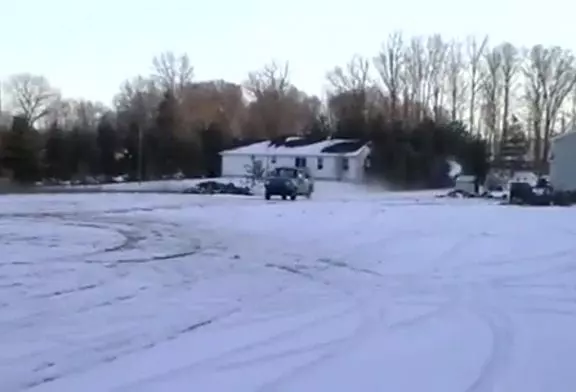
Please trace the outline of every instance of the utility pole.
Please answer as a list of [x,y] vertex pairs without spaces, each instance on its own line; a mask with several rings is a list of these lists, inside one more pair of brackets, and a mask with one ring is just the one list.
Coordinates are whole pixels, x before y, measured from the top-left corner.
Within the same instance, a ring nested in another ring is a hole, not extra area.
[[139,121],[138,124],[138,181],[140,185],[143,179],[143,140],[142,127]]

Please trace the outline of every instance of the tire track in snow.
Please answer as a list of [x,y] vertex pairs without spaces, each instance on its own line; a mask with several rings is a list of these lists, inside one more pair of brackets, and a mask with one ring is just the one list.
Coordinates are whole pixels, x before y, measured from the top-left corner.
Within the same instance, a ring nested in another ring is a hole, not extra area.
[[[92,349],[89,355],[84,349],[76,353],[77,360],[82,355],[82,360],[77,361],[74,365],[65,370],[59,369],[56,362],[51,362],[50,365],[40,366],[34,369],[34,378],[30,380],[23,386],[23,390],[29,390],[44,384],[54,382],[72,375],[81,373],[100,364],[107,363],[115,361],[124,356],[147,350],[153,348],[158,345],[176,339],[185,334],[193,332],[199,329],[210,325],[220,319],[228,316],[234,312],[231,312],[181,327],[161,338],[156,338],[144,343],[130,345],[123,341],[115,342],[108,342]],[[92,357],[97,357],[87,361],[85,356]]]
[[[155,221],[151,222],[144,219],[118,221],[104,218],[99,218],[98,224],[116,231],[126,238],[125,242],[119,246],[94,255],[91,259],[85,261],[89,263],[101,263],[110,267],[116,264],[133,264],[170,260],[191,256],[198,253],[201,249],[199,242],[190,238],[188,232],[177,224],[159,221]],[[154,240],[164,243],[171,241],[175,242],[176,251],[166,251],[150,256],[126,257],[122,257],[122,253],[132,250],[139,250],[149,242]],[[108,257],[118,253],[118,257],[112,261],[100,261],[94,257],[105,253]],[[117,225],[121,225],[120,229]]]
[[[290,357],[317,351],[336,349],[338,345],[347,343],[352,338],[358,334],[354,333],[353,336],[344,337],[325,342],[314,344],[304,347],[296,348],[292,348],[282,351],[246,360],[239,360],[222,364],[215,368],[218,370],[233,370],[246,367],[258,365],[262,363],[267,363],[270,361],[284,359]],[[392,332],[403,330],[437,317],[442,313],[447,311],[448,307],[445,303],[433,310],[392,324],[387,326],[383,326],[387,331]],[[320,354],[323,355],[328,354],[328,351]],[[306,369],[303,366],[302,370]]]
[[[41,262],[54,262],[75,261],[80,258],[96,255],[116,250],[120,250],[126,247],[133,240],[129,234],[118,230],[111,230],[110,227],[82,221],[68,220],[66,217],[58,215],[47,215],[40,221],[34,218],[18,218],[15,222],[25,223],[27,228],[36,224],[40,224],[44,225],[49,224],[64,227],[79,227],[104,231],[114,234],[123,239],[119,244],[111,245],[104,245],[99,248],[75,253],[62,256],[44,256]],[[22,260],[24,261],[0,262],[0,268],[12,265],[31,265],[37,263],[36,259],[32,261]],[[57,243],[58,247],[64,243]],[[12,240],[10,244],[15,244]],[[58,239],[65,240],[63,237]],[[57,232],[56,227],[54,231]],[[20,225],[16,227],[22,227]]]
[[492,392],[497,390],[498,378],[502,373],[506,371],[506,367],[511,358],[514,340],[513,328],[510,320],[500,311],[492,310],[476,312],[478,315],[490,329],[492,337],[490,354],[481,367],[479,375],[464,392]]
[[[145,225],[139,225],[140,221],[129,224],[123,222],[121,227],[114,226],[117,222],[98,222],[96,217],[89,222],[80,221],[76,215],[73,219],[68,221],[61,217],[54,217],[57,222],[66,225],[93,228],[112,231],[121,234],[125,239],[121,244],[111,247],[106,247],[88,252],[44,259],[41,264],[48,267],[39,272],[31,272],[16,276],[20,280],[9,285],[4,289],[12,289],[16,287],[30,287],[29,278],[36,278],[42,275],[42,279],[39,283],[46,282],[46,278],[52,275],[61,276],[65,275],[76,274],[79,267],[54,268],[55,265],[65,264],[77,261],[86,257],[94,257],[105,254],[110,255],[118,253],[119,257],[124,251],[133,250],[138,250],[140,244],[150,238],[149,233],[155,230]],[[105,281],[89,279],[85,284],[69,287],[61,287],[45,292],[34,293],[26,296],[22,300],[28,300],[44,298],[53,298],[101,288],[121,278],[111,270],[106,276]],[[112,262],[108,261],[106,266],[122,263],[144,263],[150,261],[160,261],[176,259],[196,254],[200,250],[199,245],[195,244],[192,250],[185,250],[177,252],[171,252],[145,257],[118,259]],[[164,233],[156,230],[157,239],[161,240]],[[166,236],[171,235],[173,230],[167,230]],[[69,281],[64,279],[58,279],[64,283]],[[156,226],[169,227],[160,223]],[[10,273],[12,279],[17,278]],[[84,262],[91,263],[89,259]],[[36,264],[31,262],[27,264]]]
[[[37,306],[38,301],[71,300],[74,294],[105,291],[104,287],[124,278],[102,263],[102,268],[93,271],[98,273],[86,283],[70,287],[78,278],[76,274],[82,272],[82,263],[76,267],[58,268],[62,263],[72,265],[72,261],[76,262],[87,257],[97,258],[101,254],[116,261],[118,265],[123,263],[171,260],[195,254],[199,251],[199,246],[190,239],[188,234],[184,235],[184,229],[177,224],[170,224],[162,222],[144,222],[140,219],[130,219],[120,222],[112,222],[108,219],[99,217],[71,214],[65,217],[58,215],[42,215],[42,222],[52,221],[59,224],[76,227],[86,227],[110,231],[120,234],[124,239],[120,244],[60,257],[52,257],[43,261],[42,282],[51,282],[50,286],[54,286],[53,281],[47,279],[52,274],[58,276],[63,287],[56,286],[53,290],[40,292],[36,289],[33,294],[24,298],[35,303],[27,308],[42,310],[31,315],[20,311],[14,312],[15,320],[2,320],[1,327],[7,331],[14,331],[14,327],[23,334],[22,327],[38,325],[35,321],[50,320],[93,311],[99,308],[132,299],[141,290],[135,290],[133,294],[117,295],[113,299],[99,302],[93,305],[78,307],[76,303],[72,307],[52,306],[53,302],[46,302],[44,306]],[[45,352],[37,349],[30,358],[24,350],[19,357],[5,358],[11,363],[31,363],[32,368],[21,367],[22,372],[32,371],[31,376],[19,378],[30,381],[28,387],[57,380],[68,375],[68,370],[81,371],[102,362],[114,360],[118,357],[140,350],[147,349],[213,322],[210,321],[183,327],[179,330],[166,336],[150,340],[144,335],[136,334],[135,340],[117,341],[110,346],[106,338],[101,350],[94,347],[94,353],[90,354],[85,351],[92,349],[82,344],[78,352],[71,352],[69,347],[63,350],[67,354],[67,358],[59,358],[61,353],[52,349]],[[122,257],[128,250],[139,250],[150,237],[161,242],[166,238],[166,252],[146,257]],[[18,285],[11,284],[7,289],[32,287],[30,277],[36,279],[37,272],[20,275]],[[19,375],[15,374],[9,378],[17,384]],[[170,249],[169,241],[175,242],[175,249]],[[69,362],[68,354],[78,360]],[[74,275],[70,279],[66,279],[66,275]],[[95,298],[97,294],[91,294],[89,298]],[[59,343],[66,345],[66,339]]]
[[[382,328],[381,323],[385,317],[385,310],[379,305],[371,314],[364,318],[364,322],[359,325],[352,334],[347,337],[340,339],[332,345],[326,345],[326,351],[321,353],[318,357],[292,369],[271,381],[264,384],[259,387],[255,392],[269,392],[278,390],[281,387],[285,387],[295,380],[298,376],[315,370],[329,361],[337,358],[344,352],[348,352],[352,350],[365,342],[376,334],[382,333]],[[406,320],[391,324],[387,329],[390,332],[401,330],[417,325],[434,318],[451,309],[451,303],[446,303],[433,310]]]
[[[221,363],[228,360],[232,367],[235,361],[239,364],[251,361],[243,358],[242,357],[298,336],[304,333],[308,330],[347,316],[356,312],[362,308],[358,298],[353,293],[348,290],[337,287],[332,282],[297,268],[281,264],[267,263],[264,267],[276,269],[282,272],[291,274],[319,284],[335,290],[345,295],[348,300],[353,301],[351,305],[338,312],[314,319],[291,328],[285,329],[280,332],[259,340],[232,349],[208,358],[200,360],[177,369],[173,369],[166,374],[162,374],[139,381],[135,384],[130,385],[130,389],[136,388],[140,385],[144,385],[151,382],[160,382],[166,379],[191,372],[204,371],[208,369],[217,369],[221,367]],[[342,339],[334,339],[322,346],[331,346],[336,344]],[[286,357],[286,353],[278,353],[271,356]],[[312,348],[303,348],[304,352]],[[252,360],[259,362],[258,357]],[[359,324],[364,325],[365,321]],[[241,357],[235,360],[234,357]]]
[[[215,355],[208,358],[202,359],[178,368],[172,369],[168,372],[155,376],[142,379],[135,383],[120,389],[122,390],[138,390],[138,386],[159,382],[184,374],[188,374],[196,372],[203,372],[207,370],[217,369],[221,366],[222,362],[227,360],[233,363],[236,356],[247,355],[257,350],[266,348],[271,345],[279,343],[299,335],[307,330],[340,318],[352,313],[357,309],[357,305],[355,304],[334,313],[320,317],[315,318],[311,320],[266,337]],[[242,362],[242,358],[236,360]]]
[[319,258],[318,262],[326,264],[333,267],[340,268],[344,268],[350,270],[354,272],[366,274],[375,276],[380,277],[385,277],[380,272],[374,271],[370,269],[354,267],[348,263],[341,261],[337,261],[330,258]]
[[[278,352],[257,358],[246,360],[239,359],[231,363],[222,365],[216,369],[222,370],[233,369],[260,364],[267,361],[283,359],[287,357],[318,351],[320,352],[318,357],[284,374],[272,381],[261,386],[257,391],[262,392],[275,389],[287,383],[301,373],[311,371],[331,359],[336,358],[347,346],[351,349],[369,336],[380,332],[380,322],[384,319],[385,311],[385,306],[379,305],[372,312],[378,316],[364,315],[363,320],[357,328],[350,336],[323,343],[297,349],[290,349],[283,352]],[[434,310],[406,320],[399,321],[387,327],[388,331],[396,331],[411,327],[438,316],[452,308],[453,300],[449,300]],[[385,276],[375,271],[354,267],[347,263],[337,261],[327,258],[321,258],[316,261],[333,267],[340,268],[366,276],[370,275],[384,278]],[[286,272],[329,285],[333,285],[333,283],[291,266],[270,264],[265,266],[276,268]],[[355,299],[356,309],[366,309],[366,302],[354,296],[353,292],[346,291],[350,296]],[[463,239],[449,249],[445,254],[456,251],[464,245]],[[375,306],[368,306],[369,310]]]

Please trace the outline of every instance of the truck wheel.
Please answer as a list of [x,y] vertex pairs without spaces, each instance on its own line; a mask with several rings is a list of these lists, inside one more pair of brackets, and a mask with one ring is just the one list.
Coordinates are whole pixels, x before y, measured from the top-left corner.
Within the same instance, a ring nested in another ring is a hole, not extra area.
[[296,200],[297,196],[297,194],[295,193],[291,195],[290,198],[292,201]]
[[270,200],[271,199],[271,195],[269,193],[265,193],[265,198],[266,200]]
[[286,200],[287,196],[286,195],[282,195],[282,200]]

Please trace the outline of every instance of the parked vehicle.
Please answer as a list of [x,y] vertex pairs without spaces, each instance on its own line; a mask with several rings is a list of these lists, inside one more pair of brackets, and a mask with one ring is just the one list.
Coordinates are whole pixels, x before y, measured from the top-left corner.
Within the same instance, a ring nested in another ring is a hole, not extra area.
[[493,199],[496,199],[505,200],[509,198],[509,188],[508,186],[500,185],[495,185],[491,187],[486,189],[482,195],[482,197]]
[[563,206],[568,206],[572,204],[575,197],[569,192],[556,191],[546,177],[540,177],[534,186],[527,182],[512,182],[510,185],[510,193],[509,202],[513,204],[520,204],[538,206],[548,206],[552,205]]
[[454,187],[454,191],[472,195],[477,193],[476,180],[475,176],[467,175],[459,175],[456,180]]
[[270,172],[266,179],[265,186],[265,197],[268,201],[273,196],[281,196],[283,200],[289,197],[291,200],[295,200],[300,194],[310,198],[314,190],[314,183],[309,172],[305,168],[283,167],[277,167]]

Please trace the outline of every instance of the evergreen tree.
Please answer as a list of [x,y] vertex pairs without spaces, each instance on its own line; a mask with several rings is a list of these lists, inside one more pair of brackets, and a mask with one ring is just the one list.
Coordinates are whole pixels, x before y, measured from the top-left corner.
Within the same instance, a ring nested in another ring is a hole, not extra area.
[[123,132],[124,136],[122,143],[122,148],[125,152],[124,157],[121,161],[122,172],[127,173],[131,179],[140,180],[146,178],[145,165],[148,156],[144,152],[144,144],[146,140],[144,137],[144,132],[140,133],[140,126],[133,120]]
[[75,126],[72,131],[67,134],[68,140],[68,144],[70,148],[70,152],[68,156],[69,162],[68,164],[72,173],[82,178],[88,175],[94,175],[101,174],[99,167],[99,155],[96,142],[96,135],[88,130],[85,130]]
[[200,133],[204,174],[209,177],[216,177],[220,175],[221,171],[221,158],[219,153],[226,148],[226,143],[223,131],[217,123],[213,123],[201,130]]
[[524,132],[523,132],[522,127],[517,118],[513,115],[512,120],[505,138],[502,140],[499,153],[496,160],[496,164],[502,168],[510,170],[510,171],[527,169],[527,161],[526,156],[529,150],[529,143]]
[[97,135],[96,140],[98,148],[100,169],[103,174],[108,177],[114,176],[118,174],[117,155],[119,142],[117,133],[111,122],[104,116],[100,121],[97,128]]
[[330,136],[332,132],[329,122],[326,116],[320,115],[311,122],[308,126],[304,133],[310,138],[315,139],[321,140],[326,138]]
[[27,120],[23,117],[18,116],[13,119],[11,130],[4,134],[4,138],[1,142],[0,159],[4,168],[11,171],[13,179],[18,182],[25,183],[34,182],[40,178],[39,139],[37,132],[29,127]]
[[68,157],[70,152],[68,144],[69,140],[62,129],[61,129],[55,121],[48,131],[46,136],[46,140],[43,157],[44,176],[48,178],[54,178],[62,180],[70,178],[71,174]]
[[158,111],[154,127],[151,133],[151,136],[147,145],[147,151],[150,151],[150,158],[154,163],[154,168],[157,173],[161,175],[176,173],[179,169],[177,159],[177,135],[179,123],[177,118],[178,110],[177,101],[172,93],[169,91],[164,94],[164,98],[158,107]]
[[404,188],[414,188],[443,187],[450,184],[448,159],[455,159],[460,162],[468,173],[477,176],[478,180],[483,182],[489,168],[486,143],[481,139],[476,138],[469,134],[461,123],[441,124],[426,120],[413,127],[407,127],[401,123],[390,124],[382,118],[374,118],[369,125],[371,138],[373,147],[372,151],[370,172],[374,177],[383,179],[389,184]]

